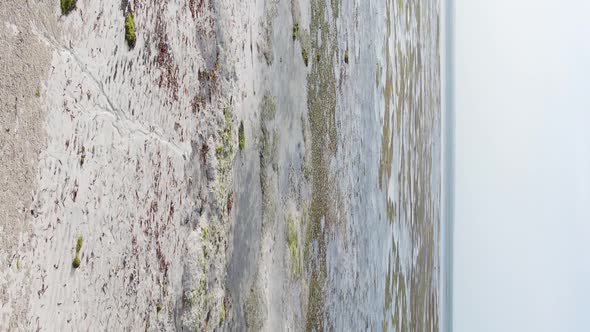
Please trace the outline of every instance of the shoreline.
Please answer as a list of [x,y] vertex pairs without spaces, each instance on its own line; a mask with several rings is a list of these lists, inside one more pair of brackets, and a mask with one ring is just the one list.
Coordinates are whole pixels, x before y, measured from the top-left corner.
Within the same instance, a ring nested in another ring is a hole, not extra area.
[[441,111],[442,117],[441,143],[442,151],[441,166],[441,186],[442,190],[441,201],[441,237],[440,241],[441,251],[441,276],[440,287],[442,291],[440,302],[441,331],[448,332],[453,331],[453,234],[454,192],[454,158],[453,143],[454,139],[453,90],[454,81],[453,76],[453,9],[453,0],[446,0],[441,3],[441,59]]

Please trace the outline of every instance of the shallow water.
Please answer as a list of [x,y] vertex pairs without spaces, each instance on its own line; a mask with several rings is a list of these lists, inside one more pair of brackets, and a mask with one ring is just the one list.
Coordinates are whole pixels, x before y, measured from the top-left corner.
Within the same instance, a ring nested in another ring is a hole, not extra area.
[[[280,327],[283,320],[293,325],[296,330],[438,330],[439,315],[440,143],[440,88],[438,30],[439,10],[437,1],[417,1],[323,2],[315,0],[307,8],[302,1],[302,13],[309,9],[309,66],[306,77],[301,75],[300,48],[289,39],[289,23],[277,26],[277,22],[290,22],[289,3],[280,2],[275,12],[273,43],[274,62],[268,71],[269,81],[260,88],[276,98],[277,112],[271,123],[273,137],[277,137],[277,159],[270,176],[273,189],[265,194],[258,177],[266,162],[251,151],[243,155],[238,184],[234,247],[228,270],[228,288],[233,298],[234,316],[229,327],[244,328],[244,303],[259,273],[267,273],[262,286],[273,291],[267,297],[268,319],[281,321],[265,327]],[[286,249],[284,220],[293,214],[300,231],[302,262],[302,277],[290,277],[288,253],[275,254]],[[265,254],[265,227],[270,224],[274,235],[270,247],[274,254]],[[272,261],[270,268],[259,268],[266,261]],[[270,209],[264,204],[269,198],[272,202]],[[252,209],[259,204],[264,207],[261,211]]]
[[[383,3],[362,3],[355,9],[342,5],[342,30],[350,31],[355,48],[353,72],[349,74],[354,80],[345,79],[337,109],[339,148],[335,162],[341,190],[346,198],[342,208],[344,217],[339,231],[330,235],[327,253],[328,276],[326,290],[326,320],[337,330],[353,329],[416,330],[438,330],[439,268],[440,132],[438,28],[438,4],[434,1],[387,2]],[[386,19],[375,20],[376,13]]]

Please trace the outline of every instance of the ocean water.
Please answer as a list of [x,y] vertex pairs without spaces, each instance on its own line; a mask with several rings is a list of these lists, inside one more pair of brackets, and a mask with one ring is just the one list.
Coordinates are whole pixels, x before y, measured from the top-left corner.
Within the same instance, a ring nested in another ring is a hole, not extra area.
[[334,164],[344,201],[341,226],[328,236],[326,263],[328,274],[325,292],[326,324],[336,330],[357,330],[430,331],[439,329],[440,224],[441,136],[439,26],[439,1],[370,1],[341,5],[342,33],[349,34],[355,46],[355,67],[338,95],[336,115],[339,145]]

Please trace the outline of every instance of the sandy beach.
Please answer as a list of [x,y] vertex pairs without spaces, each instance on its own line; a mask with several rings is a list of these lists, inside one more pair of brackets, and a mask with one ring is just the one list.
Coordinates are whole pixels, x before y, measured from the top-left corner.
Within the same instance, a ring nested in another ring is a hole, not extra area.
[[[10,214],[3,221],[2,259],[7,269],[2,268],[2,317],[0,329],[38,330],[121,329],[213,329],[223,322],[226,314],[224,285],[228,230],[232,208],[233,160],[237,150],[237,115],[241,109],[234,66],[236,61],[237,29],[248,22],[249,17],[232,14],[244,10],[231,2],[146,3],[138,1],[78,2],[72,12],[62,16],[58,2],[47,1],[39,4],[3,4],[3,42],[12,44],[11,38],[18,39],[25,57],[6,53],[2,68],[36,65],[28,72],[15,72],[12,76],[19,85],[1,90],[11,102],[3,107],[3,153],[15,155],[14,164],[2,165],[2,180],[9,184],[2,194],[17,201],[3,200],[2,212]],[[124,25],[126,14],[134,13],[138,39],[132,49],[126,41]],[[79,237],[83,243],[79,254],[74,248]],[[78,255],[81,265],[75,269],[71,262]],[[15,171],[24,174],[14,181],[12,175]],[[16,112],[23,108],[33,109],[21,115]],[[13,12],[21,13],[23,18],[10,17]],[[188,23],[181,26],[174,23],[178,20]]]

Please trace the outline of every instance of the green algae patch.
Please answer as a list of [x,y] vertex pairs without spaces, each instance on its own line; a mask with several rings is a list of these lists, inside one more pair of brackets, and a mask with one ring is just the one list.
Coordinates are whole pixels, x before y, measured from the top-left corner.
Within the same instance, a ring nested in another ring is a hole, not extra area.
[[309,60],[308,58],[308,54],[306,48],[302,47],[302,56],[304,63],[307,68]]
[[233,128],[234,124],[232,116],[232,110],[230,106],[226,106],[223,110],[224,116],[224,122],[222,128],[220,132],[220,141],[216,148],[216,156],[218,160],[218,169],[222,176],[224,176],[228,173],[232,166],[233,158],[234,147]]
[[202,237],[204,242],[207,242],[209,238],[209,234],[208,227],[204,226],[202,229]]
[[223,300],[220,305],[219,316],[219,324],[222,325],[226,318],[226,312],[225,303]]
[[245,147],[245,137],[244,126],[243,121],[240,121],[240,124],[238,130],[238,143],[239,149],[240,151],[244,149]]
[[78,255],[79,254],[76,254],[73,259],[72,263],[72,267],[76,269],[79,268],[79,267],[81,263],[80,259]]
[[72,267],[76,269],[80,266],[81,262],[79,256],[83,243],[83,236],[79,235],[76,241],[75,254],[75,255],[72,261]]
[[125,38],[129,46],[129,47],[133,48],[135,46],[136,40],[136,29],[135,24],[134,15],[131,11],[126,15],[125,22]]
[[76,253],[79,253],[82,247],[83,243],[83,236],[80,235],[77,239],[76,244]]
[[297,38],[299,34],[299,24],[297,23],[295,23],[293,27],[293,29],[292,36],[294,42]]
[[235,121],[233,115],[233,110],[230,102],[223,106],[223,118],[218,120],[222,122],[218,132],[218,136],[216,140],[215,154],[217,161],[217,177],[214,191],[219,202],[228,202],[231,200],[232,174],[236,146],[235,129]]
[[68,15],[74,8],[75,10],[77,0],[60,0],[60,4],[62,15]]

